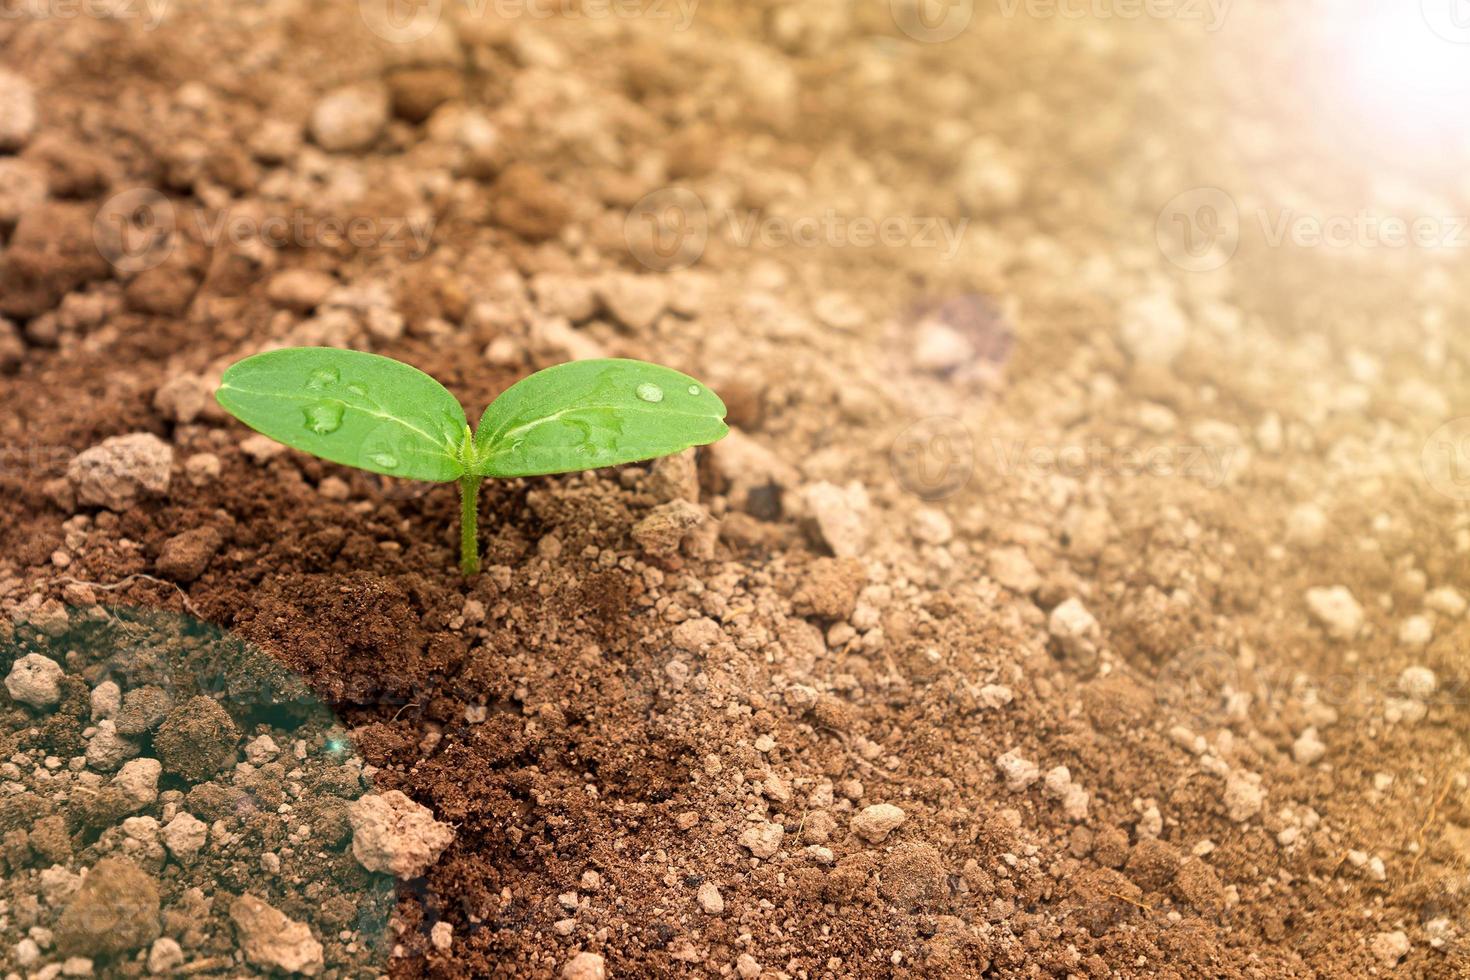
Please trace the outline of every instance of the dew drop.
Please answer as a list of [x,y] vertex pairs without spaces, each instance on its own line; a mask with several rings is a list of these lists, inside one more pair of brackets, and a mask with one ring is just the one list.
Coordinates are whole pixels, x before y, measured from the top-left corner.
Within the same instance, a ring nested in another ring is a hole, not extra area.
[[639,384],[635,390],[635,394],[640,400],[651,403],[657,403],[663,400],[664,394],[663,390],[657,385],[650,382],[645,382]]
[[304,407],[305,423],[308,430],[319,435],[331,434],[341,428],[345,408],[341,403],[325,401],[319,403],[311,404]]
[[340,379],[340,372],[335,368],[319,368],[310,373],[306,387],[313,390],[318,390],[336,384]]
[[700,389],[698,385],[690,385],[687,389],[687,393],[692,396],[696,396],[700,394]]
[[399,465],[399,461],[397,457],[387,452],[370,453],[367,459],[375,465],[387,469],[394,469]]

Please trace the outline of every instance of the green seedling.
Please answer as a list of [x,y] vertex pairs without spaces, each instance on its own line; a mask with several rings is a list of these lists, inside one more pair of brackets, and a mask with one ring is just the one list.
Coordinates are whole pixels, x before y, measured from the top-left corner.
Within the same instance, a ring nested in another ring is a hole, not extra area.
[[215,397],[228,412],[255,430],[286,445],[330,461],[389,476],[421,481],[458,482],[461,496],[461,570],[466,576],[478,573],[477,503],[480,484],[487,477],[510,478],[573,472],[652,459],[716,441],[726,435],[725,404],[704,384],[672,369],[633,359],[599,359],[570,362],[544,369],[516,383],[494,400],[473,430],[459,401],[435,379],[415,368],[387,357],[343,349],[311,347],[275,350],[243,359],[226,369]]

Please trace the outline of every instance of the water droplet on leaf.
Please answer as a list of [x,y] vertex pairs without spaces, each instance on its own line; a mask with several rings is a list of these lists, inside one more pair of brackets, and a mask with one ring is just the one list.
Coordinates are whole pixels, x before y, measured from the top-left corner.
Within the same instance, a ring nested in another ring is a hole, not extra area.
[[344,410],[344,406],[337,402],[326,401],[305,406],[304,411],[306,428],[317,435],[326,435],[337,431],[342,425]]
[[635,390],[635,394],[640,400],[651,403],[657,403],[663,400],[664,394],[663,390],[657,385],[650,382],[645,382],[639,384]]
[[700,394],[700,389],[698,385],[690,385],[687,389],[687,393],[692,396],[696,396]]
[[375,465],[387,469],[395,469],[399,464],[399,460],[394,455],[384,452],[369,454],[368,459]]
[[319,390],[325,387],[336,384],[340,379],[340,372],[335,368],[319,368],[311,372],[306,386],[310,389]]

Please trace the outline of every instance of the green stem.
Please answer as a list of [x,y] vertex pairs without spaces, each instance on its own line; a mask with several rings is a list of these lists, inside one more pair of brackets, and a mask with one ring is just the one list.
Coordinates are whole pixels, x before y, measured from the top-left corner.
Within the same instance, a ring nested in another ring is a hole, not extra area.
[[477,575],[480,570],[480,565],[477,532],[478,493],[482,477],[467,474],[458,480],[461,497],[461,506],[460,543],[461,547],[460,566],[462,574],[467,577]]

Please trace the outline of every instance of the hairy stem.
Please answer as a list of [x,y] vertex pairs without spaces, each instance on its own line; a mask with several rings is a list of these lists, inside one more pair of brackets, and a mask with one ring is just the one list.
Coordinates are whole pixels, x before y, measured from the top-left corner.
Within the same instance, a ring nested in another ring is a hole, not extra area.
[[467,577],[477,575],[480,569],[477,528],[478,495],[482,477],[467,474],[458,480],[461,495],[460,554],[460,566],[462,574]]

